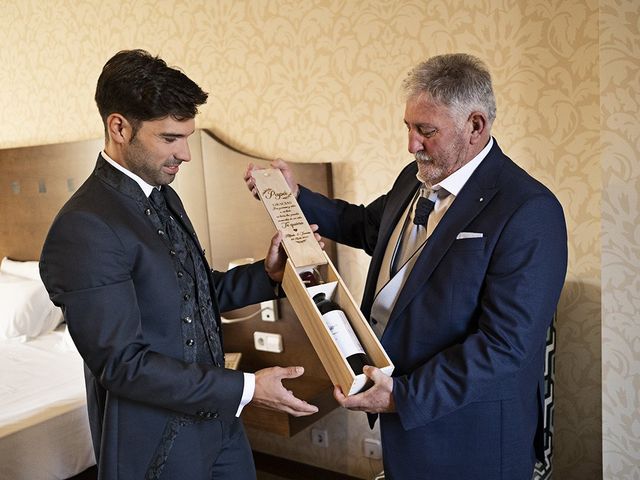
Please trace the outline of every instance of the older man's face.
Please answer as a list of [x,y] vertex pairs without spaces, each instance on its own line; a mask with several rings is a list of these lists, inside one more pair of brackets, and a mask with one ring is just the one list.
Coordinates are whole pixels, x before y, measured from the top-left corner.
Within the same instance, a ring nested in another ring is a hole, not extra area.
[[469,161],[470,141],[470,129],[467,121],[461,124],[455,120],[453,114],[447,107],[437,104],[427,97],[422,96],[410,98],[406,104],[404,120],[408,130],[408,150],[415,156],[418,167],[418,178],[429,186],[436,184],[453,173]]

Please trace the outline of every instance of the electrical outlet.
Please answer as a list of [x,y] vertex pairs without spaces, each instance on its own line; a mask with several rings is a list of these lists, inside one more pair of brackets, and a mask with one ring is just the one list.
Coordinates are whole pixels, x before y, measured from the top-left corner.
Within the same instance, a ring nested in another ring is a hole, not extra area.
[[321,447],[328,447],[329,439],[327,430],[316,428],[311,428],[311,436],[312,444]]
[[382,458],[381,442],[379,440],[370,438],[365,438],[363,441],[363,453],[364,457],[378,460]]
[[283,345],[282,336],[279,334],[262,332],[256,331],[254,334],[254,346],[256,350],[277,353],[281,353],[283,350]]
[[277,305],[275,300],[271,300],[269,301],[265,301],[260,303],[261,313],[261,320],[266,321],[273,322],[277,320]]

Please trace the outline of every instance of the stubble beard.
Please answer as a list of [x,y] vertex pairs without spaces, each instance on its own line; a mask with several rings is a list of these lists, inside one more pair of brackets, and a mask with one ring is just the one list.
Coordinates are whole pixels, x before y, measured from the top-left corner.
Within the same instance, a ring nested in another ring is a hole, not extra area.
[[181,162],[171,158],[166,161],[158,168],[156,168],[149,153],[139,141],[134,137],[129,144],[127,152],[127,162],[130,170],[149,184],[154,186],[158,186],[170,184],[175,179],[175,175],[167,174],[161,170],[162,166],[181,165]]
[[415,153],[415,158],[418,168],[417,179],[426,185],[426,187],[430,187],[447,176],[445,166],[436,161],[423,150]]
[[448,149],[436,157],[429,155],[423,150],[416,152],[414,156],[418,167],[418,172],[416,175],[419,181],[423,182],[427,188],[437,184],[446,178],[465,164],[466,165],[464,144],[458,143],[452,143]]

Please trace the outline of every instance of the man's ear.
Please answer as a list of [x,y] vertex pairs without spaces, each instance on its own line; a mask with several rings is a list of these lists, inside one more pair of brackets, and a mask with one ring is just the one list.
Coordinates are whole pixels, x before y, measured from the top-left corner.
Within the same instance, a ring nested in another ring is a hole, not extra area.
[[118,113],[112,113],[107,118],[106,122],[108,135],[110,140],[118,144],[128,143],[131,138],[132,129],[131,125],[125,117]]
[[475,111],[470,114],[469,119],[471,126],[471,134],[470,143],[474,144],[480,141],[485,138],[488,125],[487,119],[484,113]]

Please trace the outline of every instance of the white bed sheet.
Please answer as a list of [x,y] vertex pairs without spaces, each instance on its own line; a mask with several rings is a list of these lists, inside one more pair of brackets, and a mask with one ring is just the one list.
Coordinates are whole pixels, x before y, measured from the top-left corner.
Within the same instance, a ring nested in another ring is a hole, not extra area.
[[88,422],[82,360],[63,325],[55,331],[23,343],[16,341],[0,342],[0,480],[59,480],[68,478],[95,464]]

